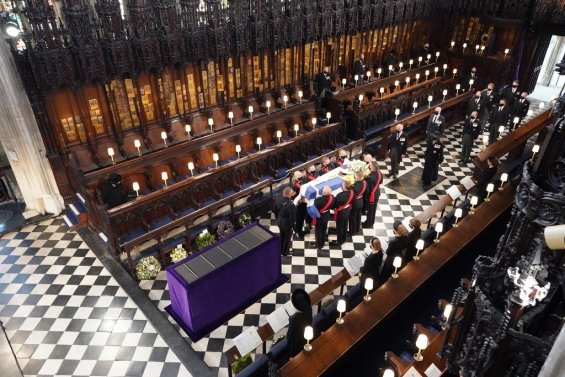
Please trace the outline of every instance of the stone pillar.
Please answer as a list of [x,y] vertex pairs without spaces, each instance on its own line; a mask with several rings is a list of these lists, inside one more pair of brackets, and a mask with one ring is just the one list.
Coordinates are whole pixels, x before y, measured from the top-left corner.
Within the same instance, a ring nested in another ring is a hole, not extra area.
[[58,190],[54,175],[46,156],[46,150],[33,113],[32,108],[16,68],[8,43],[0,38],[0,140],[9,160],[17,182],[28,210],[35,210],[40,213],[60,214],[63,208],[63,200]]
[[539,80],[539,84],[546,86],[551,86],[551,79],[555,71],[555,66],[558,61],[562,49],[565,44],[565,37],[561,36],[556,36],[556,42],[548,58],[547,64],[545,68],[545,72],[543,72],[543,77]]

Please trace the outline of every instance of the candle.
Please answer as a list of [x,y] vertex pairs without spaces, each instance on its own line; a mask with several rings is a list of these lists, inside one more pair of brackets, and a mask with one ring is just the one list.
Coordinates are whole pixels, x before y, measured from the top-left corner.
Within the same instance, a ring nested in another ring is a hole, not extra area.
[[399,84],[399,80],[395,80],[394,83],[395,87],[398,88]]
[[431,58],[431,54],[427,54],[426,59],[427,59],[426,62],[430,62],[429,61]]
[[267,114],[269,114],[271,105],[271,101],[269,100],[266,101]]
[[109,147],[107,150],[108,154],[111,158],[112,164],[115,164],[114,157],[114,152],[113,148]]
[[434,70],[434,77],[437,77],[437,74],[439,70],[439,67],[435,67]]
[[440,55],[440,53],[438,50],[435,55],[436,57],[436,62],[437,62]]
[[295,136],[299,135],[298,134],[299,129],[299,125],[298,124],[294,124],[294,128],[293,126],[295,132]]
[[167,133],[164,131],[162,131],[161,134],[161,138],[163,139],[165,147],[167,147]]
[[138,182],[133,182],[132,185],[133,189],[136,193],[136,197],[137,197],[141,196],[139,194],[140,187]]
[[403,62],[400,62],[399,65],[400,70],[402,70],[403,66]]
[[407,85],[409,85],[411,79],[409,78],[411,77],[406,77],[406,79],[405,80]]
[[359,76],[357,74],[355,76],[354,74],[354,79],[356,86],[359,78]]
[[415,60],[411,59],[409,61],[409,68],[410,70],[412,66],[414,62],[414,61]]
[[431,95],[428,96],[428,101],[429,103],[428,108],[432,107],[431,106],[431,102],[433,101],[433,96]]
[[382,73],[382,68],[379,67],[377,70],[378,78],[380,78],[380,74]]
[[385,87],[381,87],[379,90],[380,94],[381,94],[381,98],[383,97],[385,89],[383,88]]
[[478,51],[480,47],[481,46],[477,44],[475,47],[476,51],[477,54],[478,52]]
[[462,52],[464,53],[465,50],[467,46],[467,43],[463,43],[462,48],[463,46]]
[[395,112],[395,123],[398,119],[399,114],[400,116],[400,109],[396,108],[394,114]]
[[422,56],[419,56],[418,59],[418,67],[419,67],[423,59]]
[[210,127],[211,132],[213,132],[213,128],[214,122],[213,118],[208,118],[208,124]]
[[253,110],[254,112],[253,106],[250,105],[248,108],[248,111],[250,115],[250,119],[253,119]]
[[450,46],[451,46],[451,50],[453,50],[455,43],[455,41],[451,41]]
[[418,72],[415,76],[416,80],[416,82],[417,84],[420,78],[420,74]]
[[313,128],[316,126],[317,122],[317,118],[313,117],[311,121]]
[[192,162],[188,162],[188,168],[190,171],[192,176],[194,175],[193,173],[194,167],[194,163]]
[[303,91],[299,90],[301,91],[298,91],[299,103],[301,103],[301,100],[303,96]]
[[140,150],[141,144],[139,140],[137,139],[135,139],[134,142],[134,146],[137,148],[138,152],[138,156],[141,156],[141,154]]
[[445,98],[448,93],[447,89],[444,89],[442,93],[443,95],[443,101],[445,101]]
[[483,44],[480,48],[482,54],[484,52],[485,48],[485,47]]
[[455,221],[453,225],[453,227],[458,227],[458,223],[459,219],[460,218],[462,217],[462,213],[463,213],[461,208],[457,208],[455,211],[454,215],[455,217]]
[[372,71],[367,71],[366,74],[367,77],[369,82],[370,82],[371,72]]
[[537,144],[535,144],[532,148],[532,158],[530,159],[534,160],[535,154],[539,152],[540,148],[541,147]]
[[504,50],[504,57],[506,58],[510,50],[508,48]]
[[277,129],[276,136],[278,138],[278,142],[280,145],[282,134],[282,133],[279,129],[278,131]]
[[167,184],[168,175],[167,172],[163,172],[161,173],[162,179],[164,182],[164,188],[167,188],[168,187]]
[[229,111],[228,113],[228,117],[230,121],[230,125],[233,125],[233,119],[234,115],[232,111]]
[[217,168],[218,166],[219,157],[218,153],[214,153],[213,156],[213,161],[215,161],[215,164]]
[[235,144],[235,150],[237,154],[237,158],[239,159],[240,157],[241,147],[238,143],[236,146]]
[[453,77],[454,79],[457,72],[457,70],[455,67],[453,70]]
[[508,179],[508,173],[503,173],[500,178],[501,184],[499,188],[501,190],[503,190],[503,186],[504,184]]
[[393,69],[393,65],[389,65],[389,67],[388,68],[390,73],[392,73]]
[[469,82],[469,90],[473,89],[472,88],[473,83],[474,85],[474,80],[472,79],[470,79]]
[[414,101],[412,106],[413,108],[413,113],[411,114],[415,114],[415,112],[418,106],[418,102]]
[[456,84],[456,93],[457,95],[459,91],[461,87],[461,85],[460,84]]
[[327,124],[329,124],[331,117],[331,112],[327,112],[326,114]]
[[191,130],[191,125],[187,124],[186,126],[185,124],[185,132],[186,132],[188,136],[188,140],[192,139],[191,138],[191,134],[190,136]]
[[443,70],[443,74],[445,77],[445,73],[448,66],[447,64],[443,64],[443,68],[442,66]]
[[347,82],[347,81],[344,77],[341,82],[342,82],[342,86],[345,87],[345,86]]
[[257,137],[256,142],[258,146],[258,149],[259,151],[262,143],[262,139],[261,137]]
[[427,70],[425,72],[426,81],[427,80],[430,72],[431,71]]
[[283,98],[284,107],[286,110],[288,100],[288,96],[286,95],[284,95]]

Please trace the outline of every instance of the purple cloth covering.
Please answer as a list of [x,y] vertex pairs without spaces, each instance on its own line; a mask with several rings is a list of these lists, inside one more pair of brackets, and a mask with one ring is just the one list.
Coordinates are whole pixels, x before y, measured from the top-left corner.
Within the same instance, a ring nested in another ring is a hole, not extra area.
[[197,337],[201,337],[259,298],[258,295],[266,293],[281,283],[281,263],[279,238],[263,227],[272,237],[265,242],[192,282],[188,283],[175,271],[176,267],[197,256],[205,253],[210,249],[231,239],[253,227],[262,227],[255,223],[238,231],[215,244],[192,255],[188,258],[166,269],[171,302],[170,309],[183,328],[187,329]]

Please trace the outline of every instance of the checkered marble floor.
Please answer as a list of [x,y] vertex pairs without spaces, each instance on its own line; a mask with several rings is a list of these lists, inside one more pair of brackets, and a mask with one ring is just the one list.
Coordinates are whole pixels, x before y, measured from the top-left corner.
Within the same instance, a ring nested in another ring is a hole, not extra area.
[[[105,375],[112,376],[191,376],[137,306],[75,232],[69,232],[60,218],[24,227],[21,231],[6,234],[0,238],[0,317],[25,375],[52,376]],[[219,376],[227,376],[227,363],[222,353],[233,345],[232,339],[241,333],[245,328],[264,324],[266,315],[289,300],[291,292],[298,287],[311,291],[343,268],[343,259],[353,256],[355,250],[363,250],[372,236],[387,237],[391,235],[392,222],[416,215],[444,195],[446,189],[472,173],[472,165],[461,166],[457,163],[460,151],[461,127],[455,123],[445,134],[445,160],[439,172],[447,178],[416,199],[411,199],[389,188],[388,168],[389,160],[378,161],[385,178],[382,187],[374,229],[363,229],[363,235],[358,235],[338,249],[328,247],[318,255],[313,243],[313,231],[302,240],[293,241],[293,257],[282,257],[282,271],[290,280],[194,344],[164,310],[170,301],[165,275],[162,271],[156,280],[140,282],[140,286],[209,367]],[[422,164],[425,146],[421,143],[410,147],[401,165],[400,176]],[[270,213],[259,220],[277,234],[276,222]],[[350,287],[359,281],[355,276],[346,284]],[[539,112],[536,101],[532,101],[532,110]],[[481,146],[476,144],[473,155],[479,151]],[[330,240],[335,239],[335,234],[330,234]]]
[[16,232],[7,233],[0,238],[0,317],[24,375],[29,376],[142,376],[152,377],[192,376],[148,321],[146,317],[76,233],[69,231],[62,218],[43,221],[38,225],[29,225]]
[[[202,356],[206,364],[217,372],[219,376],[227,376],[227,362],[222,353],[233,346],[233,339],[249,326],[260,326],[266,323],[266,315],[270,314],[276,307],[288,301],[293,290],[300,287],[310,292],[342,269],[344,259],[352,257],[356,250],[364,250],[371,238],[376,236],[386,238],[392,235],[392,225],[395,220],[413,217],[446,194],[446,188],[459,183],[463,177],[472,175],[472,163],[462,166],[458,164],[460,155],[462,126],[454,124],[446,132],[443,139],[445,158],[440,168],[440,174],[447,178],[433,187],[416,199],[409,198],[387,187],[390,159],[378,161],[379,167],[385,176],[381,190],[381,195],[378,204],[374,229],[363,229],[363,235],[356,236],[339,248],[326,246],[324,251],[318,255],[315,248],[313,230],[302,240],[292,240],[293,257],[282,257],[282,272],[288,276],[290,280],[218,328],[198,342],[191,342],[184,332],[163,309],[171,303],[165,275],[162,271],[155,281],[141,281],[140,286],[191,345],[194,350]],[[425,142],[408,147],[407,157],[403,159],[398,177],[419,166],[423,166]],[[279,233],[274,214],[266,214],[259,222],[275,233]],[[484,147],[479,138],[472,152],[471,158]],[[336,234],[331,232],[336,223],[330,222],[330,240],[335,240]],[[355,276],[347,283],[348,287],[357,284],[359,279]],[[255,352],[262,353],[261,347]],[[267,350],[271,346],[268,341]],[[282,335],[287,330],[281,330]]]

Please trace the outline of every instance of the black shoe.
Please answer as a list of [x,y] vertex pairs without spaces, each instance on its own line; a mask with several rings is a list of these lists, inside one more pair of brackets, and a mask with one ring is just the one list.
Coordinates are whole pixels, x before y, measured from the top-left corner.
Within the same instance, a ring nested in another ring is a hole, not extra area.
[[295,233],[294,235],[297,239],[302,240],[304,239],[304,234],[302,233]]
[[306,225],[304,229],[304,233],[308,233],[310,232],[312,228],[311,225]]
[[330,246],[336,246],[338,247],[342,245],[344,243],[340,242],[337,242],[339,241],[335,240],[330,242]]

